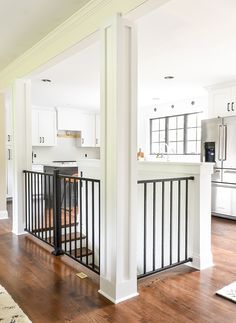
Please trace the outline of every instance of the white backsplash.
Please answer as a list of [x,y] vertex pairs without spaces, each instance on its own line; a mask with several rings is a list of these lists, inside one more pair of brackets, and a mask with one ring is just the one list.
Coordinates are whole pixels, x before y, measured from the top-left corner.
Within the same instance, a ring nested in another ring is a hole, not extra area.
[[[85,158],[92,159],[100,159],[100,148],[96,148],[90,147],[89,148],[83,147],[77,147],[75,139],[71,138],[57,138],[57,146],[51,147],[32,147],[33,152],[37,156],[32,160],[36,164],[41,164],[50,163],[56,160],[77,160]],[[85,156],[87,153],[87,157]]]

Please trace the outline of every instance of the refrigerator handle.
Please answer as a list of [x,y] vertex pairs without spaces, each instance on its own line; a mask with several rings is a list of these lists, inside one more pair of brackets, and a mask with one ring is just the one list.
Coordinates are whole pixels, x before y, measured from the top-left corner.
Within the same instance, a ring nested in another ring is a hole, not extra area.
[[223,135],[224,136],[223,140],[224,144],[224,150],[223,161],[226,161],[227,157],[227,126],[225,125],[223,126],[224,130]]
[[221,151],[221,133],[222,125],[219,125],[218,130],[218,140],[219,144],[218,155],[218,160],[221,161],[222,161],[221,154],[222,156]]

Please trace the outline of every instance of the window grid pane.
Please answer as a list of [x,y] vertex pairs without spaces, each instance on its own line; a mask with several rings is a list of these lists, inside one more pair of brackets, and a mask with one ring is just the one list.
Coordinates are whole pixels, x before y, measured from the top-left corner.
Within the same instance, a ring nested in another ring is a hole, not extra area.
[[[163,117],[150,120],[151,132],[151,154],[155,154],[159,153],[164,154],[181,154],[179,155],[188,154],[200,154],[201,142],[201,123],[202,117],[201,113],[194,113],[190,114],[180,115],[177,116]],[[166,146],[168,144],[168,152]]]

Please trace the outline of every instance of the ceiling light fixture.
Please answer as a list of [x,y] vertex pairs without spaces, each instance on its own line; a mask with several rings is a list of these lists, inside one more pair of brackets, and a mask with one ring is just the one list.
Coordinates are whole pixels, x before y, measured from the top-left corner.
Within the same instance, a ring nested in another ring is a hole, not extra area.
[[50,83],[53,82],[49,79],[43,79],[41,81],[46,83]]
[[171,80],[169,79],[174,79],[174,76],[165,76],[164,79]]

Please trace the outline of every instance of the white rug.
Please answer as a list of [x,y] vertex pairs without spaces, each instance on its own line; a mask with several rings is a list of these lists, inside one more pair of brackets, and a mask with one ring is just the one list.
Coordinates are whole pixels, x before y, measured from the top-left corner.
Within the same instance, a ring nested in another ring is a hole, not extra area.
[[32,322],[29,319],[15,302],[5,289],[0,285],[0,322],[3,323],[28,323]]
[[232,301],[232,302],[236,303],[236,282],[234,282],[230,284],[217,291],[216,294],[225,298]]

